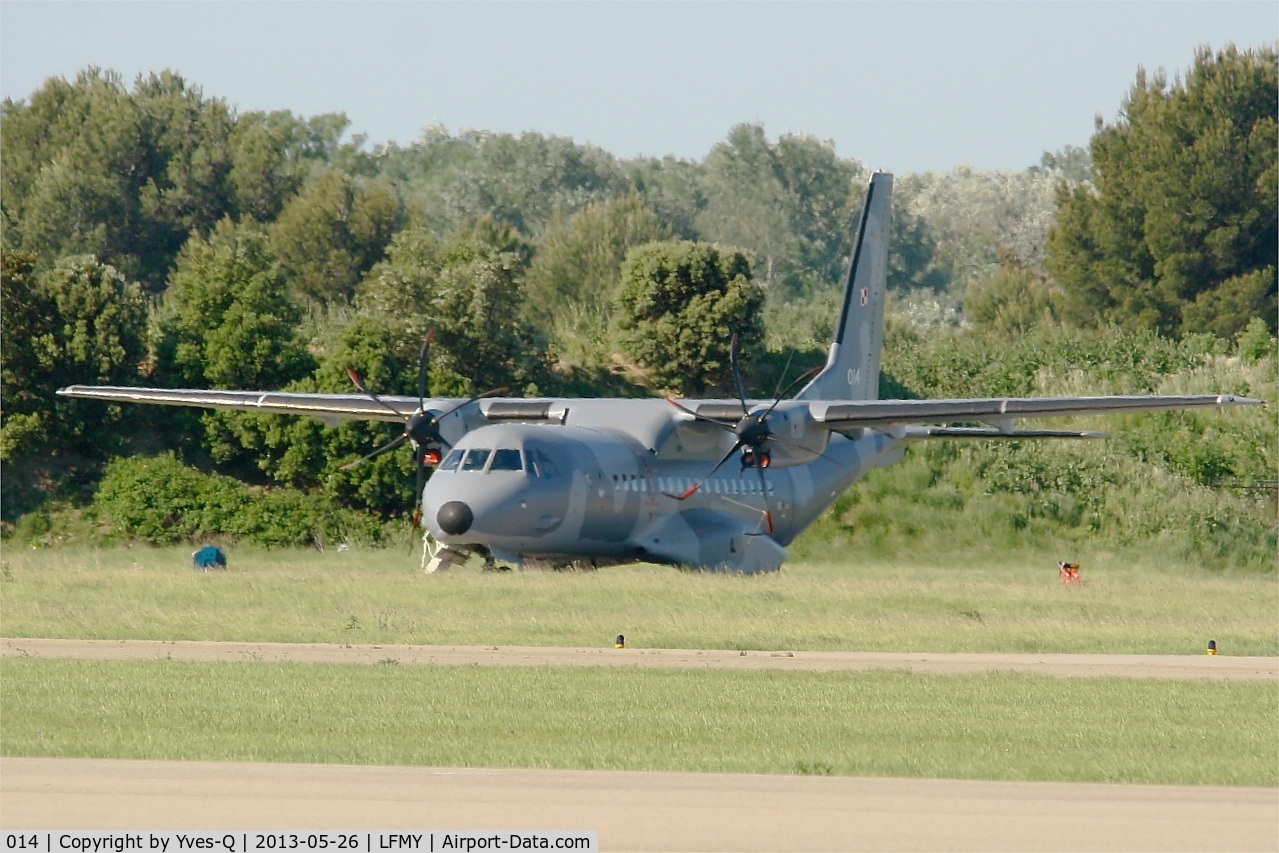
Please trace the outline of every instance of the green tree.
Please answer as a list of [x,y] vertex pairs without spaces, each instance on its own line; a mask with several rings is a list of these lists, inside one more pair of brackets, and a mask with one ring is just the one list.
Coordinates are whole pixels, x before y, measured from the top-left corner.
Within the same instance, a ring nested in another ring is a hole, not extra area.
[[598,311],[611,303],[619,282],[622,263],[630,247],[669,238],[669,232],[638,196],[634,193],[601,202],[592,202],[570,216],[556,214],[544,231],[526,276],[527,302],[530,318],[546,327],[566,311]]
[[1059,176],[1072,183],[1081,183],[1092,180],[1092,165],[1090,153],[1087,149],[1068,144],[1065,148],[1055,152],[1044,152],[1039,165],[1028,170],[1033,174],[1042,174]]
[[39,268],[49,268],[59,256],[91,253],[131,277],[140,269],[139,247],[132,241],[142,225],[137,198],[146,177],[143,120],[118,75],[92,68],[80,73],[73,83],[54,77],[32,96],[31,103],[6,101],[0,126],[0,159],[3,182],[0,205],[4,212],[4,245],[35,253]]
[[1116,123],[1099,126],[1090,144],[1094,183],[1059,190],[1057,222],[1048,242],[1048,269],[1065,292],[1064,309],[1069,320],[1086,324],[1111,321],[1134,327],[1148,325],[1170,334],[1205,331],[1232,338],[1255,315],[1267,319],[1273,330],[1279,312],[1276,255],[1279,250],[1279,173],[1276,168],[1279,91],[1279,54],[1273,46],[1243,53],[1231,45],[1215,54],[1201,48],[1184,80],[1169,86],[1162,72],[1151,76],[1140,70]]
[[387,181],[364,182],[335,171],[327,171],[314,178],[303,191],[288,202],[270,229],[272,247],[295,292],[323,302],[348,302],[361,278],[384,254],[391,237],[400,225],[401,209],[395,191]]
[[421,228],[408,228],[394,236],[386,260],[376,265],[360,287],[355,303],[360,311],[388,322],[388,345],[396,352],[416,354],[426,332],[435,330],[430,377],[432,393],[473,394],[504,386],[531,394],[545,375],[545,358],[530,323],[524,318],[522,277],[528,252],[510,227],[485,218],[443,245]]
[[[382,454],[347,471],[342,466],[387,443],[404,429],[400,423],[348,420],[329,427],[312,418],[266,417],[257,422],[264,449],[258,464],[273,480],[305,488],[320,488],[346,506],[375,511],[385,516],[409,512],[413,505],[414,461],[408,447]],[[346,370],[355,370],[370,389],[380,394],[417,395],[417,352],[398,351],[387,345],[393,334],[389,319],[358,314],[337,332],[312,375],[289,386],[289,391],[350,394],[354,390]]]
[[143,182],[138,191],[140,230],[135,236],[142,280],[154,283],[164,282],[173,259],[191,232],[207,234],[222,216],[234,212],[234,199],[228,179],[233,163],[229,139],[236,118],[223,100],[205,97],[200,87],[191,85],[170,70],[138,79],[130,98],[141,125],[140,147],[144,157],[142,168]]
[[261,222],[272,222],[278,217],[286,201],[301,188],[312,168],[321,164],[335,162],[344,150],[340,140],[349,124],[344,114],[325,114],[305,120],[288,111],[275,111],[270,113],[252,112],[239,116],[231,133],[232,165],[228,178],[236,212]]
[[128,384],[136,380],[145,353],[146,305],[138,285],[127,282],[119,272],[89,255],[61,259],[52,270],[33,276],[34,263],[30,254],[4,251],[4,321],[2,382],[5,402],[0,457],[8,461],[32,454],[76,454],[91,458],[100,457],[103,448],[117,444],[129,430],[118,406],[59,400],[55,389],[68,384]]
[[757,264],[762,286],[769,287],[784,275],[784,265],[797,238],[789,212],[788,189],[782,180],[776,147],[768,141],[761,124],[740,124],[731,129],[727,140],[714,146],[705,161],[706,207],[696,220],[699,233],[712,242],[743,247],[751,252]]
[[704,244],[686,241],[647,244],[631,250],[625,259],[618,301],[618,324],[623,348],[629,357],[650,370],[657,386],[676,389],[683,393],[699,393],[714,385],[726,386],[730,381],[730,344],[733,333],[738,335],[745,361],[762,347],[763,331],[761,312],[765,297],[762,288],[752,282],[750,264],[744,253]]
[[1047,280],[1025,264],[1011,251],[1005,250],[1001,255],[1000,268],[988,280],[971,282],[965,291],[964,307],[967,317],[979,329],[990,329],[1007,336],[1023,334],[1041,323],[1055,321],[1053,293]]
[[343,115],[329,115],[303,120],[286,113],[251,113],[240,119],[222,99],[206,97],[202,90],[170,71],[137,77],[131,92],[116,73],[88,67],[72,81],[51,77],[27,102],[6,100],[0,113],[0,192],[4,245],[35,253],[38,269],[49,269],[57,258],[72,254],[93,254],[154,293],[162,290],[177,252],[192,231],[206,236],[221,217],[248,215],[263,221],[274,219],[317,160],[331,160],[350,167],[363,165],[353,146],[340,144],[347,122]]
[[762,124],[742,124],[732,128],[726,141],[714,146],[704,165],[705,206],[696,219],[701,239],[743,247],[752,254],[761,285],[791,294],[808,294],[821,285],[838,281],[843,261],[841,252],[850,249],[850,234],[861,199],[860,180],[865,171],[858,162],[838,159],[832,145],[808,134],[786,134],[773,143],[766,138]]
[[925,286],[935,290],[948,290],[959,296],[970,282],[988,279],[999,268],[1001,248],[1011,250],[1032,268],[1043,263],[1045,239],[1053,218],[1056,189],[1062,177],[1036,168],[1023,171],[978,171],[963,165],[948,172],[903,175],[895,182],[892,231],[889,260],[889,287],[893,290],[908,290]]
[[699,214],[706,206],[707,200],[703,177],[704,169],[702,164],[668,156],[662,159],[642,158],[625,161],[621,164],[630,187],[639,194],[646,205],[681,239],[697,239],[698,233],[695,223]]
[[161,311],[160,377],[192,387],[276,389],[309,373],[314,364],[296,333],[301,311],[287,299],[286,287],[262,228],[252,223],[235,224],[224,219],[207,239],[193,238],[181,250]]
[[[250,222],[236,224],[224,219],[207,239],[192,237],[181,251],[159,314],[158,377],[163,383],[183,387],[274,390],[311,373],[315,363],[298,334],[299,309],[287,297],[285,282],[271,253],[266,234],[260,226]],[[215,460],[250,471],[260,468],[256,459],[261,449],[261,431],[252,426],[261,415],[241,412],[208,412],[201,416],[207,447]]]
[[455,136],[439,125],[426,128],[421,139],[409,147],[389,149],[379,160],[379,169],[401,186],[405,200],[423,213],[424,222],[437,237],[448,238],[487,215],[525,235],[537,236],[557,211],[568,215],[588,203],[626,193],[627,186],[616,159],[598,147],[576,144],[570,139],[529,132],[518,136],[482,131],[461,131]]

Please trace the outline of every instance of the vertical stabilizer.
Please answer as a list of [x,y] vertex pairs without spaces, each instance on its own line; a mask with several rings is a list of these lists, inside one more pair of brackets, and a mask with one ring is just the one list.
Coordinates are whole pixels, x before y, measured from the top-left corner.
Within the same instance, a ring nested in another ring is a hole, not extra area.
[[842,308],[825,368],[795,396],[797,400],[869,400],[877,398],[883,331],[883,321],[887,268],[887,251],[893,175],[886,172],[877,172],[872,175],[863,208],[846,280]]

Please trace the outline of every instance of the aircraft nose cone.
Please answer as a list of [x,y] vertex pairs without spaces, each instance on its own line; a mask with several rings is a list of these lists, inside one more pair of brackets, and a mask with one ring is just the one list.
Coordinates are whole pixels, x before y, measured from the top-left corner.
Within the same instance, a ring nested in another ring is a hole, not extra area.
[[441,506],[437,514],[437,521],[442,531],[450,535],[459,536],[469,530],[474,520],[473,512],[466,503],[459,501],[450,501]]

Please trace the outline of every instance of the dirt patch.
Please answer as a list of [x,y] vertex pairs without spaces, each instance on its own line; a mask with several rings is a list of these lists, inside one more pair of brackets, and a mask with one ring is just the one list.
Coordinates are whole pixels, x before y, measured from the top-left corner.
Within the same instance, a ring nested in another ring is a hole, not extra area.
[[130,640],[126,641],[0,638],[0,656],[95,659],[173,659],[203,661],[252,661],[369,664],[391,660],[412,665],[568,666],[821,671],[893,670],[932,674],[965,674],[994,671],[1031,673],[1064,677],[1108,677],[1229,680],[1279,680],[1279,657],[1240,657],[1224,656],[919,653],[697,650],[669,649],[307,644]]

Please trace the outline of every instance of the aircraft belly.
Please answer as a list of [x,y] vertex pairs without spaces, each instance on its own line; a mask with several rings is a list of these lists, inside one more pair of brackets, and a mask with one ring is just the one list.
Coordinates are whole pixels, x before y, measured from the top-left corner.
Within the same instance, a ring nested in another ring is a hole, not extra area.
[[736,516],[705,508],[695,508],[660,518],[635,538],[634,544],[647,558],[655,561],[712,570],[751,573],[774,571],[779,569],[786,555],[785,550],[767,535],[755,532]]

